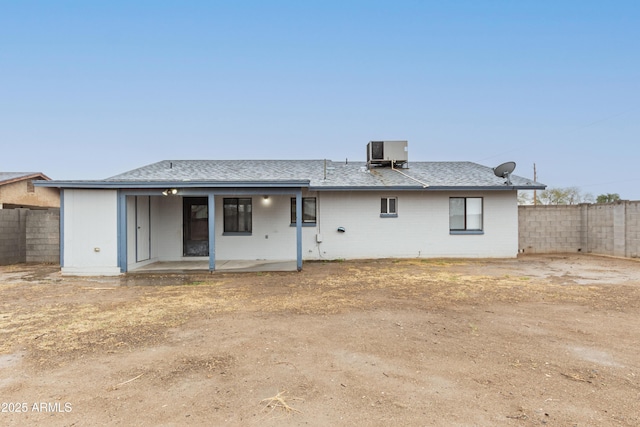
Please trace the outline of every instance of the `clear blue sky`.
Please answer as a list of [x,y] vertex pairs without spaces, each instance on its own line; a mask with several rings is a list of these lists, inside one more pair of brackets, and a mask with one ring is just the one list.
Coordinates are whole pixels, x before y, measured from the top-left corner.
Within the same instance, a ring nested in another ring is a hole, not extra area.
[[156,1],[0,1],[0,171],[41,171],[55,179],[101,179],[162,159],[300,159],[365,160],[365,146],[369,140],[408,139],[410,161],[473,161],[490,166],[515,160],[517,175],[532,177],[535,162],[539,180],[551,187],[576,186],[588,194],[618,193],[625,199],[640,200],[640,1],[511,1]]

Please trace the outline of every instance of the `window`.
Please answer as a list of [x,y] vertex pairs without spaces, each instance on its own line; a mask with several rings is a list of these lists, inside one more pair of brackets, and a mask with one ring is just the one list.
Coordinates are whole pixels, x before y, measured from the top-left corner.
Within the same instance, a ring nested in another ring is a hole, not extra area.
[[397,197],[385,197],[381,199],[381,204],[380,217],[397,217]]
[[252,202],[251,198],[223,198],[224,212],[224,233],[250,234],[252,231]]
[[[306,197],[302,199],[302,224],[316,224],[316,197]],[[296,198],[291,198],[291,224],[296,224]]]
[[481,233],[483,229],[483,198],[472,198],[452,197],[450,200],[450,232],[457,232],[473,234]]
[[34,193],[35,191],[34,185],[32,180],[29,180],[26,182],[27,186],[27,192],[30,193]]

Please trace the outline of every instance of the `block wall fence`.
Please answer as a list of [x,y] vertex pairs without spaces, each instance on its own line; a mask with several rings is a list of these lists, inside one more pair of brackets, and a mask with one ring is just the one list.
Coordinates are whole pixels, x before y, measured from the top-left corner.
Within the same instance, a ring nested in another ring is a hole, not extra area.
[[607,204],[549,205],[527,206],[519,206],[519,253],[588,253],[621,257],[638,258],[640,254],[640,201],[621,201]]
[[0,265],[5,265],[28,262],[33,263],[60,263],[60,212],[58,207],[44,210],[16,209],[0,209]]

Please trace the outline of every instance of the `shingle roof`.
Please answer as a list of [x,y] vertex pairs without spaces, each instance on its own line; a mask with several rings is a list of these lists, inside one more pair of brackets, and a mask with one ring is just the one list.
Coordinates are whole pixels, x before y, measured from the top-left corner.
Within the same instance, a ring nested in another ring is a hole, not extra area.
[[[471,162],[409,162],[405,168],[395,170],[388,167],[374,167],[367,169],[365,162],[351,162],[347,163],[317,160],[164,160],[108,178],[106,182],[142,183],[147,182],[200,182],[208,184],[238,182],[246,183],[287,182],[308,182],[311,189],[329,189],[422,188],[426,186],[433,189],[440,188],[505,188],[505,179],[494,176],[492,168]],[[516,175],[511,175],[511,188],[522,189],[544,189],[544,185]]]
[[48,180],[49,178],[45,175],[39,172],[0,172],[0,185],[22,180],[36,178]]

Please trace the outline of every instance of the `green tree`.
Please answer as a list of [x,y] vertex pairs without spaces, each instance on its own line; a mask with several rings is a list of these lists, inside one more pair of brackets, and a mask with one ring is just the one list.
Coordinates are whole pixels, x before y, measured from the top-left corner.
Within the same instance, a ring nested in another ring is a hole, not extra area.
[[582,203],[589,203],[593,202],[593,195],[587,193],[583,194],[578,187],[567,187],[565,188],[551,188],[538,192],[537,203],[547,205],[570,205]]
[[518,191],[518,205],[529,205],[533,204],[532,198],[533,199],[532,195],[528,194],[528,192],[522,191]]
[[596,202],[599,204],[604,203],[610,203],[615,202],[620,200],[620,195],[617,193],[608,193],[606,194],[602,194],[597,196]]

